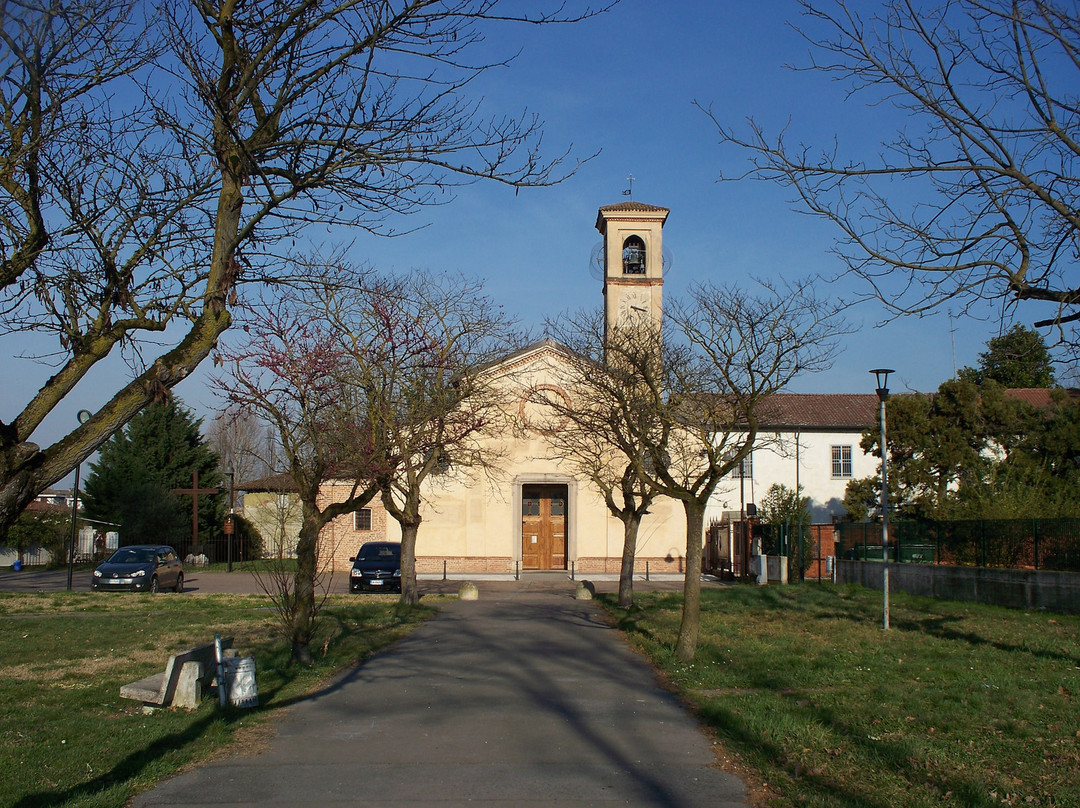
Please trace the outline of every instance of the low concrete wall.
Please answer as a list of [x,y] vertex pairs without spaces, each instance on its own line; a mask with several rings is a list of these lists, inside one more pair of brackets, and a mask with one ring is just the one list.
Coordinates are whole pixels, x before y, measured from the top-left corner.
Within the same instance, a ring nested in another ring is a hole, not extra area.
[[[890,568],[890,591],[901,591],[911,594],[952,600],[969,601],[1029,610],[1042,609],[1057,613],[1080,613],[1080,573],[1034,570],[1023,570],[908,563],[891,563]],[[836,559],[836,583],[855,583],[870,588],[881,589],[882,562]]]

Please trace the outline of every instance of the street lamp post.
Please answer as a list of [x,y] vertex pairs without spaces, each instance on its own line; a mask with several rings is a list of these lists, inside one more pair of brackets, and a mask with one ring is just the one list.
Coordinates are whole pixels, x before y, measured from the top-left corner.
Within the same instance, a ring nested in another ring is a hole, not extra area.
[[[73,582],[73,569],[77,530],[77,519],[80,477],[81,463],[77,463],[75,470],[74,485],[73,491],[71,525],[67,582],[67,591],[71,591]],[[87,410],[78,410],[77,417],[80,425],[88,422],[93,415]]]
[[233,570],[233,538],[235,530],[234,492],[235,476],[235,470],[230,466],[227,471],[230,480],[229,491],[229,514],[226,525],[227,543],[227,569],[230,574]]
[[876,390],[879,400],[881,462],[881,494],[883,565],[882,571],[883,591],[883,630],[890,630],[889,600],[889,550],[888,527],[888,484],[887,467],[888,453],[886,431],[886,402],[889,396],[888,384],[888,375],[895,371],[891,369],[879,368],[868,371],[875,375],[877,386]]

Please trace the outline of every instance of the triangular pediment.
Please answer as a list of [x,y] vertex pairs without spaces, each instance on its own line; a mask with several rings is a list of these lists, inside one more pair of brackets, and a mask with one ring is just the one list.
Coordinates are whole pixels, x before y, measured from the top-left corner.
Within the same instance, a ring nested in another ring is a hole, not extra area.
[[531,344],[509,354],[485,368],[484,374],[495,379],[519,377],[523,374],[532,375],[537,374],[552,375],[553,380],[566,379],[571,376],[571,368],[576,364],[589,361],[561,343],[551,339],[545,339]]

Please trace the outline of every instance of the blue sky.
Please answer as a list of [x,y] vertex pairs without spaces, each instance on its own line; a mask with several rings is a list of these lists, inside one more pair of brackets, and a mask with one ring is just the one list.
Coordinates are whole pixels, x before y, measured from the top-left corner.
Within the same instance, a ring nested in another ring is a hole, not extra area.
[[[578,155],[601,153],[560,186],[520,191],[483,184],[460,189],[451,205],[420,212],[407,223],[424,229],[393,240],[364,236],[355,241],[352,255],[385,269],[433,268],[474,273],[486,278],[488,293],[529,326],[569,308],[600,305],[600,283],[589,274],[589,256],[600,237],[594,226],[598,206],[622,201],[632,174],[634,199],[671,209],[663,240],[675,259],[664,294],[676,293],[690,281],[738,282],[750,276],[797,278],[817,273],[834,276],[840,265],[828,251],[836,234],[830,224],[793,211],[786,190],[760,181],[716,182],[720,172],[735,176],[747,167],[745,154],[719,145],[713,124],[693,103],[711,106],[725,123],[739,126],[750,115],[774,132],[789,122],[792,135],[826,146],[834,135],[853,148],[877,143],[892,131],[884,113],[844,99],[842,89],[818,73],[786,70],[785,63],[806,64],[807,44],[788,23],[800,19],[795,0],[726,3],[623,0],[612,12],[579,25],[536,29],[507,28],[492,47],[524,50],[510,67],[489,74],[478,86],[491,110],[516,111],[526,106],[546,119],[545,142],[553,153],[571,143]],[[857,327],[832,371],[800,379],[793,389],[802,392],[872,392],[871,367],[897,368],[893,389],[934,390],[960,366],[974,364],[987,339],[997,333],[998,323],[937,316],[877,326],[887,316],[880,305],[865,303],[851,309],[850,320]],[[821,290],[844,298],[862,287],[841,283]]]
[[[400,230],[419,229],[391,240],[359,233],[352,243],[352,257],[384,270],[441,269],[484,277],[489,295],[527,327],[566,310],[599,305],[601,284],[589,274],[589,256],[600,237],[594,226],[598,207],[626,200],[627,177],[633,174],[633,198],[671,209],[663,240],[675,259],[664,294],[675,294],[695,279],[735,284],[751,276],[798,278],[817,273],[833,276],[841,267],[828,251],[837,233],[827,223],[795,212],[784,189],[761,181],[716,182],[721,171],[732,176],[747,167],[745,154],[719,144],[712,124],[693,102],[711,107],[726,124],[738,126],[751,115],[773,132],[790,122],[790,138],[826,145],[836,135],[842,149],[874,146],[903,122],[881,108],[871,109],[843,97],[843,89],[817,73],[785,70],[786,63],[807,64],[807,44],[788,24],[800,20],[796,0],[744,2],[624,0],[609,13],[575,26],[504,26],[487,44],[499,57],[522,51],[509,66],[488,73],[474,87],[490,113],[536,112],[546,121],[544,142],[551,155],[571,146],[579,157],[600,152],[567,181],[555,187],[520,191],[485,183],[460,188],[448,205],[425,209],[395,224]],[[886,314],[879,304],[863,303],[849,310],[855,330],[832,370],[799,379],[791,389],[797,392],[873,392],[871,367],[896,368],[891,389],[934,390],[960,366],[974,364],[987,339],[998,333],[998,322],[939,314],[880,325]],[[102,403],[116,388],[98,382],[81,389],[44,424],[39,442],[51,441],[73,422],[76,409]],[[3,420],[10,420],[48,370],[18,363],[0,392]],[[176,389],[183,400],[205,416],[221,406],[209,388],[206,365]],[[845,282],[821,288],[821,294],[848,297],[862,288]]]

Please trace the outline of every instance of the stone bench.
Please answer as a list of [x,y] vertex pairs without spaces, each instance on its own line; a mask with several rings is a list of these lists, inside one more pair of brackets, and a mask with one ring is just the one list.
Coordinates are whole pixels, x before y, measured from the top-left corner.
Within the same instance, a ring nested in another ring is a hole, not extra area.
[[[120,690],[120,697],[143,702],[144,705],[178,707],[193,709],[197,707],[201,698],[203,687],[211,685],[217,673],[216,645],[212,642],[171,656],[164,671],[122,686]],[[231,649],[232,641],[231,637],[221,639],[222,650]]]

